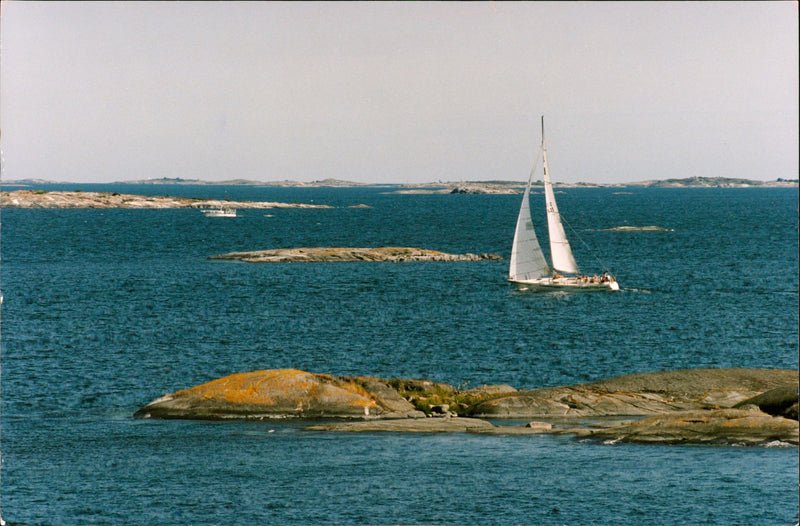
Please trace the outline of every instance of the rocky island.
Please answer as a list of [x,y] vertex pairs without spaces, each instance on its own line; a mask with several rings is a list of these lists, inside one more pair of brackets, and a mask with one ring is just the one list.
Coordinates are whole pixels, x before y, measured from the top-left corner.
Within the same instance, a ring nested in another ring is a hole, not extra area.
[[[650,180],[637,182],[615,183],[610,184],[581,182],[572,183],[558,182],[554,183],[555,188],[620,188],[631,187],[654,188],[790,188],[798,186],[798,180],[778,178],[774,181],[765,181],[737,178],[713,177],[689,177],[660,180]],[[435,183],[409,184],[391,193],[404,194],[508,194],[522,193],[526,185],[526,181],[481,181],[459,182],[441,182]],[[542,180],[532,181],[532,188],[542,188],[543,184]]]
[[328,205],[319,205],[295,203],[214,200],[163,196],[147,196],[109,192],[101,192],[26,190],[20,190],[11,192],[0,192],[0,208],[58,208],[81,209],[105,209],[116,208],[139,209],[209,208],[230,207],[240,209],[300,208],[333,208]]
[[[232,201],[191,198],[148,196],[110,192],[23,190],[23,186],[51,184],[65,184],[46,180],[24,179],[4,182],[4,186],[19,186],[18,190],[0,192],[0,208],[198,208],[227,206],[237,208],[331,208],[331,206],[293,203]],[[292,181],[258,181],[239,179],[220,181],[174,178],[162,178],[120,182],[113,184],[189,185],[252,186],[305,188],[312,187],[344,188],[373,186],[385,189],[387,193],[406,194],[520,194],[526,185],[525,181],[508,181],[500,180],[423,183],[417,184],[370,184],[331,179],[310,182]],[[717,177],[690,177],[688,178],[607,184],[595,183],[556,183],[557,188],[622,188],[626,187],[689,188],[798,188],[798,179],[779,179],[770,181]],[[543,187],[542,181],[534,181],[533,187]]]
[[312,247],[308,248],[284,248],[245,252],[236,252],[212,256],[208,259],[221,260],[238,260],[253,263],[287,263],[310,262],[355,262],[359,261],[378,262],[440,261],[466,261],[499,260],[501,256],[494,254],[451,254],[438,251],[407,247],[350,248],[334,247]]
[[468,183],[442,183],[441,187],[432,184],[428,185],[421,185],[426,188],[400,189],[390,193],[411,195],[418,194],[521,194],[526,183],[490,183],[470,182]]
[[625,225],[623,226],[619,226],[601,230],[603,231],[616,232],[671,232],[675,230],[673,229],[651,225],[647,226],[631,226]]
[[[160,397],[134,413],[137,418],[226,420],[230,419],[259,420],[282,418],[321,420],[307,425],[308,430],[348,432],[466,432],[500,434],[567,434],[609,443],[624,442],[687,444],[798,445],[798,372],[791,369],[697,369],[633,374],[591,383],[520,391],[508,385],[486,386],[465,390],[427,380],[401,379],[384,380],[371,377],[339,377],[290,369],[257,371],[235,374]],[[491,421],[507,420],[511,425],[495,425]],[[524,426],[513,422],[528,421]]]

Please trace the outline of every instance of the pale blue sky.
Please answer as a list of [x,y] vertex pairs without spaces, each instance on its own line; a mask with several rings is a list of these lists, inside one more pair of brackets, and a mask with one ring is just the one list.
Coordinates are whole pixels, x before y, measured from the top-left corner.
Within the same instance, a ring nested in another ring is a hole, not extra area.
[[4,180],[31,178],[77,182],[103,182],[162,177],[313,181],[331,177],[358,182],[393,183],[527,178],[540,137],[539,118],[544,113],[551,173],[556,181],[612,183],[694,176],[722,176],[769,180],[798,177],[798,7],[796,2],[538,3],[190,3],[2,2],[0,108]]

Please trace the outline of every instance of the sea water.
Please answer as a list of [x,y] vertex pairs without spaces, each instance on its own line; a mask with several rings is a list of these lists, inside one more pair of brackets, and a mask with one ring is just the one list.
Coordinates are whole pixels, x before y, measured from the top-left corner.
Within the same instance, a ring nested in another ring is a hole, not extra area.
[[[586,273],[612,271],[622,286],[620,293],[521,293],[506,282],[510,246],[521,195],[401,195],[389,187],[339,188],[161,185],[50,185],[37,188],[327,204],[329,209],[241,209],[237,218],[206,218],[197,210],[2,210],[2,363],[0,508],[6,521],[30,524],[702,524],[795,524],[798,520],[798,459],[796,447],[737,447],[613,445],[558,436],[489,436],[462,434],[352,434],[304,431],[298,422],[218,422],[134,420],[134,411],[161,395],[237,372],[290,367],[329,374],[430,379],[463,387],[505,383],[521,389],[570,384],[631,373],[695,367],[798,368],[798,189],[650,189],[633,187],[564,189],[557,196],[578,263]],[[225,252],[306,246],[411,246],[457,253],[498,253],[505,260],[473,262],[254,264],[206,259]],[[545,239],[542,195],[532,195],[532,208],[540,239]],[[652,226],[662,231],[614,231],[615,226]]]

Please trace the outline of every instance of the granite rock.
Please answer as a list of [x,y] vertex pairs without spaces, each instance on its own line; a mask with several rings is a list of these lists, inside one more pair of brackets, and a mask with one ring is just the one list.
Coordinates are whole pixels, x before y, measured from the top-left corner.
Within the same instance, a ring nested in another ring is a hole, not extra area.
[[188,419],[256,419],[293,417],[298,418],[342,418],[405,417],[424,416],[396,394],[381,395],[382,387],[373,382],[369,383],[370,391],[360,382],[353,379],[310,373],[294,369],[256,371],[231,375],[200,385],[163,396],[137,411],[134,416],[141,418]]
[[519,391],[505,395],[497,396],[476,404],[469,409],[468,416],[483,418],[508,418],[523,419],[543,417],[569,417],[649,415],[681,410],[727,408],[733,407],[737,403],[796,380],[798,372],[788,370],[731,368],[733,369],[694,369],[632,374],[584,384]]
[[759,410],[754,406],[741,409],[729,409],[682,411],[653,416],[637,421],[623,423],[601,429],[581,429],[573,431],[579,437],[604,440],[608,443],[625,442],[671,444],[689,443],[694,444],[755,445],[784,444],[798,445],[798,421],[778,417],[774,417]]
[[799,395],[798,384],[778,387],[766,392],[738,403],[732,407],[739,408],[754,405],[767,414],[798,420],[798,397]]
[[[287,369],[235,374],[158,398],[135,413],[140,418],[237,419],[293,418],[338,420],[314,425],[306,429],[349,432],[462,432],[492,434],[570,434],[607,443],[626,442],[686,444],[798,445],[798,421],[776,415],[797,413],[797,371],[758,369],[702,369],[635,374],[585,384],[520,391],[503,385],[464,390],[426,380],[381,379],[364,377],[340,377]],[[485,418],[527,419],[532,416],[546,420],[522,425],[494,425]],[[644,417],[630,421],[630,416]]]

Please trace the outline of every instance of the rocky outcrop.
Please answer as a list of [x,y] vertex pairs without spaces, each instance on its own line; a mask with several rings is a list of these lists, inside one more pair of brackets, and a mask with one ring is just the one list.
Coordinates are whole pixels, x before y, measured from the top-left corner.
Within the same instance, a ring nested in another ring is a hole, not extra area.
[[155,400],[135,413],[138,418],[187,419],[231,419],[300,418],[366,418],[370,417],[397,418],[420,417],[424,415],[387,386],[376,380],[360,380],[306,372],[294,369],[285,369],[239,373],[167,395]]
[[554,434],[571,435],[608,444],[624,442],[651,444],[768,445],[798,445],[798,421],[768,415],[751,406],[748,410],[731,409],[683,411],[663,414],[636,421],[611,421],[579,427],[569,423],[529,422],[523,425],[496,425],[484,420],[473,418],[453,417],[418,419],[382,420],[351,422],[320,423],[308,426],[304,429],[317,431],[366,432],[450,433],[455,432],[507,435]]
[[431,250],[407,247],[351,248],[333,247],[315,247],[311,248],[285,248],[246,252],[236,252],[208,257],[217,260],[238,260],[254,263],[286,263],[309,262],[355,262],[359,261],[376,262],[442,261],[465,261],[498,260],[502,258],[498,255],[492,254],[452,254]]
[[[505,385],[487,386],[466,390],[425,380],[340,377],[286,369],[236,374],[164,396],[143,407],[134,415],[140,418],[255,419],[278,418],[331,419],[339,421],[314,424],[307,429],[355,432],[461,432],[499,434],[566,434],[606,442],[730,444],[798,444],[798,421],[782,416],[773,416],[759,407],[779,415],[797,415],[797,371],[757,369],[702,369],[633,374],[585,384],[521,391]],[[524,425],[494,425],[486,419],[528,419],[532,416],[547,421],[534,421]],[[646,417],[630,421],[631,416]]]
[[161,196],[147,196],[106,192],[34,191],[21,190],[10,192],[0,192],[0,208],[47,208],[98,209],[120,208],[137,209],[208,208],[266,209],[271,208],[333,208],[328,205],[318,205],[295,203],[214,200]]
[[571,430],[579,437],[597,439],[613,443],[625,442],[672,444],[719,444],[760,445],[780,443],[798,445],[798,421],[779,417],[774,417],[759,410],[753,405],[748,409],[697,410],[670,413],[649,417],[642,420],[618,424],[602,429],[585,429]]
[[730,409],[681,411],[662,414],[635,421],[606,420],[599,424],[594,422],[581,427],[576,426],[574,422],[546,422],[534,421],[521,425],[497,425],[481,419],[448,416],[439,418],[386,420],[347,422],[329,422],[310,425],[304,429],[316,431],[361,432],[448,433],[454,432],[507,435],[559,434],[611,444],[623,442],[666,445],[685,444],[771,446],[798,446],[798,421],[769,415],[752,406],[747,409]]
[[698,369],[632,374],[586,384],[521,391],[489,399],[470,408],[468,416],[484,418],[506,418],[523,419],[545,417],[569,417],[649,415],[681,410],[700,409],[729,408],[742,401],[775,388],[797,381],[797,372],[788,370],[748,369]]
[[783,386],[776,388],[738,403],[732,407],[737,408],[745,408],[752,405],[757,407],[762,411],[773,416],[779,416],[791,419],[798,420],[798,399],[800,392],[797,384]]

